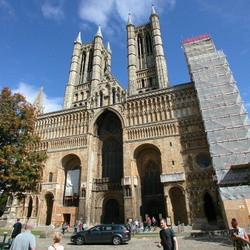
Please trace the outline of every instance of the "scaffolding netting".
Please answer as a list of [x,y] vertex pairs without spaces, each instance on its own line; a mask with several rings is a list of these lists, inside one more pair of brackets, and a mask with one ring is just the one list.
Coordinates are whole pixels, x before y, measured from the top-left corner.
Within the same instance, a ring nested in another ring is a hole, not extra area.
[[[210,36],[208,34],[184,40],[183,45],[191,79],[194,83],[196,88],[202,117],[207,135],[209,148],[217,178],[218,184],[226,184],[225,174],[234,166],[249,166],[250,160],[250,125],[248,115],[244,106],[234,79],[225,55],[222,51],[217,51]],[[242,183],[246,182],[246,176],[237,174],[235,177],[235,183],[241,182]],[[231,178],[228,184],[232,184],[232,178]]]

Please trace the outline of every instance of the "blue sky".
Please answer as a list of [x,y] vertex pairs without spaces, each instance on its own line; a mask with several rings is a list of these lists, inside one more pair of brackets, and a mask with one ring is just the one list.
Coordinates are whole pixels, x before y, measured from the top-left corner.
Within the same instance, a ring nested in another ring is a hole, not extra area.
[[66,83],[67,84],[73,45],[79,31],[81,31],[83,43],[93,40],[99,25],[101,25],[104,45],[110,42],[112,53],[112,63],[111,70],[113,74],[123,86],[127,88],[126,25],[129,12],[131,15],[133,24],[138,25],[148,22],[151,11],[151,5],[154,4],[156,11],[160,18],[161,29],[171,86],[190,81],[184,55],[181,46],[182,39],[189,38],[207,33],[211,35],[217,49],[222,49],[226,55],[246,108],[250,113],[250,0],[244,0],[116,0],[24,0],[0,0],[0,88],[6,86],[16,92],[22,93],[30,103],[32,102],[43,84],[45,96],[44,100],[45,112],[61,110]]

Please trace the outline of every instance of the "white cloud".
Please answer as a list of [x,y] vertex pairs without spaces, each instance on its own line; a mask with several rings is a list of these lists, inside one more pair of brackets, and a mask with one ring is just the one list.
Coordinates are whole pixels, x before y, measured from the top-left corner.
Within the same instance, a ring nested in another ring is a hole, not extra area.
[[79,14],[80,18],[96,24],[97,25],[101,25],[102,27],[106,27],[108,20],[109,17],[112,12],[112,9],[114,5],[114,0],[107,0],[103,1],[97,0],[83,0],[80,5]]
[[42,12],[45,18],[57,20],[59,20],[63,19],[65,15],[64,16],[63,7],[64,0],[60,0],[55,2],[53,5],[52,1],[45,0],[47,1],[41,6]]
[[109,29],[113,28],[109,24],[110,19],[115,19],[123,24],[127,22],[128,18],[128,14],[130,13],[132,17],[132,22],[136,25],[143,23],[148,19],[151,13],[151,5],[154,4],[157,13],[159,14],[163,12],[165,6],[168,10],[172,10],[175,6],[176,0],[82,0],[79,9],[79,15],[82,20],[100,25],[105,29],[107,26]]
[[[23,82],[19,82],[21,83],[18,83],[18,87],[16,89],[12,89],[12,92],[15,93],[19,93],[23,95],[26,99],[26,100],[32,104],[33,104],[34,101],[39,91],[40,90],[36,87]],[[61,97],[55,97],[51,98],[49,97],[44,93],[43,97],[44,111],[46,113],[61,110],[62,108],[62,101],[63,101]]]

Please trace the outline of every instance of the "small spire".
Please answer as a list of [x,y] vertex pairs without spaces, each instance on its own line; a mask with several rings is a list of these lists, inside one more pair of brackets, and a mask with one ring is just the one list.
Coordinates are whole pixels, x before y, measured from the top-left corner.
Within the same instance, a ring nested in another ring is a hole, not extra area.
[[111,55],[112,53],[112,52],[110,48],[110,44],[108,40],[107,46],[107,50]]
[[101,30],[101,26],[99,24],[98,30],[95,36],[95,37],[100,36],[98,37],[103,37],[102,34]]
[[75,41],[75,43],[81,43],[82,44],[81,36],[81,32],[79,32],[77,37]]
[[151,15],[157,15],[153,4],[152,6]]
[[132,21],[130,13],[129,12],[127,25],[132,25]]
[[44,113],[43,100],[43,85],[42,85],[33,103],[33,107],[36,109],[36,113],[39,115],[43,114]]

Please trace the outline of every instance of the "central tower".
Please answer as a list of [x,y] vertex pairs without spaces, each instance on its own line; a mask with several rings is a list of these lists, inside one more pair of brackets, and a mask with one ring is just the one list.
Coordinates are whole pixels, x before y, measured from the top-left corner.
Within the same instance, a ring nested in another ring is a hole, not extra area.
[[132,23],[131,16],[129,15],[127,26],[127,37],[128,59],[128,94],[131,95],[141,93],[155,89],[160,89],[168,87],[169,83],[165,57],[164,58],[164,53],[160,29],[159,18],[155,11],[154,6],[152,6],[152,10],[149,23],[136,27]]

